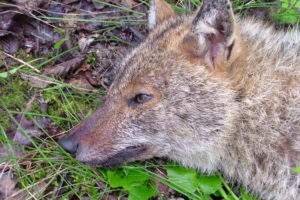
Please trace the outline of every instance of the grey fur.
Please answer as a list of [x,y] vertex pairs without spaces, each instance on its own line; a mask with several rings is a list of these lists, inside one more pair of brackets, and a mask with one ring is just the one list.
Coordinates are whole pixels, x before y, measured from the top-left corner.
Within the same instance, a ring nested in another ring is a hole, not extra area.
[[[231,28],[224,40],[234,42],[231,55],[228,54],[228,44],[219,49],[215,68],[211,68],[204,55],[198,54],[198,50],[205,49],[207,44],[205,37],[193,44],[193,37],[210,31],[215,32],[216,27],[212,26],[210,18],[230,16],[228,2],[224,0],[214,1],[207,0],[202,9],[203,14],[167,18],[152,31],[145,42],[135,49],[124,61],[123,66],[110,89],[107,102],[80,126],[71,137],[81,143],[75,158],[86,163],[99,163],[112,157],[130,146],[141,145],[147,149],[145,152],[133,157],[125,162],[150,158],[154,156],[168,158],[207,173],[221,171],[227,179],[241,184],[264,200],[300,200],[300,175],[292,172],[292,168],[300,165],[300,35],[297,31],[283,33],[250,19],[238,19],[237,23],[223,19]],[[153,94],[153,100],[148,103],[135,106],[128,105],[128,100],[140,93]],[[209,11],[218,10],[224,5],[227,15]],[[186,35],[192,35],[187,44],[181,46]],[[192,28],[202,22],[201,29]]]

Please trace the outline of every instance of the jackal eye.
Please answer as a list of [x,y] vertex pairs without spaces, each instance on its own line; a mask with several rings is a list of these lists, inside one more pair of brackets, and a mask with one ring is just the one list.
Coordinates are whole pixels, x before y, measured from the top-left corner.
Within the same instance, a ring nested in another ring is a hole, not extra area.
[[152,95],[141,93],[137,94],[136,96],[129,100],[129,105],[133,105],[142,104],[147,102],[151,100],[153,97]]

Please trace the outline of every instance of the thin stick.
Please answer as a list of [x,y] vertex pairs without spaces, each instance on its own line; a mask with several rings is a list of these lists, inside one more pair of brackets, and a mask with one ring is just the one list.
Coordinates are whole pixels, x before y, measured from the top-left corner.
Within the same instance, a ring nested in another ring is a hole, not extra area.
[[37,69],[33,66],[27,63],[22,60],[11,55],[4,52],[0,52],[1,53],[2,53],[7,56],[25,65],[33,69],[35,72],[40,73],[41,73],[41,71]]

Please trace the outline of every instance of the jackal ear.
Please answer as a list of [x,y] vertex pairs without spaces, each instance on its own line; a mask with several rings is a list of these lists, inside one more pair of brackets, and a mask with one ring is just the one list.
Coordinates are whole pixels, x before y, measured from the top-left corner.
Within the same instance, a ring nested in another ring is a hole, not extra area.
[[191,29],[187,35],[183,38],[183,43],[191,43],[184,46],[193,47],[196,51],[198,56],[204,57],[206,63],[213,68],[215,68],[217,64],[221,64],[230,59],[232,49],[235,44],[235,39],[234,35],[235,27],[235,22],[233,13],[230,2],[227,0],[204,0],[202,6],[198,12],[193,20]]
[[176,15],[174,11],[169,4],[168,4],[163,0],[152,0],[151,3],[148,15],[148,26],[150,30],[154,28],[159,24]]

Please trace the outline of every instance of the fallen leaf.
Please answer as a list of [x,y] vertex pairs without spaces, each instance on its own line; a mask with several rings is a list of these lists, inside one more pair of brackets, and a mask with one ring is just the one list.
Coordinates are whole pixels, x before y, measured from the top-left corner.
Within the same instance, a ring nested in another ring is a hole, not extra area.
[[[13,139],[13,141],[23,145],[30,145],[31,143],[32,142],[28,139],[30,138],[35,137],[40,137],[44,135],[44,134],[41,130],[32,120],[28,120],[25,118],[24,118],[21,125],[23,127],[17,130]],[[50,122],[52,120],[45,118],[39,119],[37,123],[41,126],[40,127],[44,129]],[[27,136],[24,135],[23,131],[20,130],[23,129],[25,133],[26,131]]]
[[101,77],[95,76],[94,77],[91,71],[86,71],[84,75],[86,79],[91,85],[95,87],[99,87],[99,86],[103,85],[103,83],[101,79],[99,78]]
[[[41,129],[45,129],[47,125],[52,121],[46,117],[42,117],[38,119],[36,119],[37,123],[33,123],[35,121],[26,119],[25,114],[19,114],[16,118],[17,122],[18,122],[16,130],[12,130],[8,133],[12,138],[13,136],[12,140],[15,144],[12,146],[6,145],[1,147],[0,150],[0,156],[3,157],[0,161],[1,161],[5,160],[6,156],[11,154],[15,154],[16,157],[24,157],[24,155],[26,155],[23,151],[23,146],[21,145],[30,145],[32,144],[30,138],[39,137],[43,136],[44,134]],[[30,112],[32,102],[37,99],[37,94],[35,94],[26,105],[24,112]],[[45,108],[43,104],[43,100],[40,99],[40,104],[42,108],[43,112],[45,112],[47,108]]]
[[2,46],[3,50],[8,53],[13,54],[11,53],[16,53],[18,51],[19,47],[19,41],[17,37],[11,34],[7,35],[6,35],[0,38],[0,39]]
[[74,75],[81,75],[79,74],[83,73],[87,71],[91,71],[90,66],[89,64],[84,63],[82,66],[75,71]]
[[78,42],[79,47],[82,52],[84,52],[84,51],[86,48],[88,46],[97,38],[99,37],[99,34],[92,34],[94,35],[90,35],[86,37],[86,36],[81,37]]
[[39,6],[44,0],[15,0],[15,1],[17,4],[18,5],[23,7],[29,10],[29,11],[33,10]]
[[50,84],[56,83],[55,82],[48,80],[48,79],[36,76],[23,73],[20,72],[20,75],[22,79],[30,82],[33,87],[41,88],[45,88]]
[[62,0],[62,3],[65,4],[69,4],[74,3],[80,1],[78,0]]
[[16,191],[5,200],[22,200],[27,199],[25,200],[37,199],[41,199],[41,196],[42,198],[44,192],[49,184],[46,183],[42,181],[43,182],[39,182],[36,184],[32,185],[28,188],[29,192],[25,189],[19,190],[14,189]]
[[137,6],[137,2],[136,2],[132,0],[121,0],[121,4],[126,7],[130,9],[134,7],[136,4]]
[[3,172],[3,170],[0,174],[0,200],[5,200],[14,193],[16,192],[15,187],[17,183],[16,180],[13,179],[11,171],[10,170],[7,172]]
[[[15,142],[22,145],[30,145],[31,143],[32,142],[28,139],[34,137],[40,137],[45,134],[40,130],[43,129],[49,124],[51,120],[44,117],[41,117],[43,118],[37,120],[38,125],[32,120],[27,120],[25,116],[25,114],[21,114],[17,117],[19,118],[18,120],[19,124],[14,137],[13,140]],[[37,94],[33,95],[29,102],[26,105],[24,113],[25,112],[30,112],[32,103],[37,98]],[[42,108],[44,112],[45,112],[45,108]],[[26,136],[25,137],[24,132],[26,132]]]
[[11,8],[5,8],[5,7],[0,10],[0,11],[5,10],[6,12],[1,13],[0,18],[0,29],[3,30],[8,30],[10,27],[13,21],[13,17],[17,14],[17,10],[14,8],[9,7]]
[[94,87],[92,86],[91,85],[85,77],[81,76],[79,77],[70,79],[68,82],[68,84],[75,85],[73,86],[80,90],[85,91],[95,91]]
[[67,61],[59,64],[52,67],[49,67],[44,70],[43,74],[46,75],[52,75],[54,76],[63,78],[64,77],[69,73],[73,72],[74,71],[79,67],[82,65],[86,58],[86,56],[84,55],[82,56],[80,56]]

